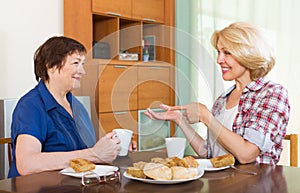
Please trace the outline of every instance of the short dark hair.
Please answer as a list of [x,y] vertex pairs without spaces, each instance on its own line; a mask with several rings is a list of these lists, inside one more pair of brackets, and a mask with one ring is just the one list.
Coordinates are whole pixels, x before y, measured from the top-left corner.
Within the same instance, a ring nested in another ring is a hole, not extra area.
[[47,73],[47,69],[55,66],[60,70],[62,67],[68,55],[72,55],[73,53],[77,52],[80,54],[86,54],[86,48],[79,42],[73,39],[67,37],[61,36],[54,36],[49,39],[37,49],[34,55],[34,71],[37,82],[41,79],[45,81],[49,79],[49,77]]

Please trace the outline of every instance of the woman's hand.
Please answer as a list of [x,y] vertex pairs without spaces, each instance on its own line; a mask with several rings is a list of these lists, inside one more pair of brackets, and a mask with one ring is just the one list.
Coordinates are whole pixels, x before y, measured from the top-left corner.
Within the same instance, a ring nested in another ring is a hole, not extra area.
[[166,120],[173,121],[178,124],[181,120],[182,122],[182,113],[180,111],[176,111],[168,110],[168,109],[170,106],[165,105],[160,107],[165,110],[167,111],[161,112],[155,112],[153,111],[149,108],[147,108],[147,110],[144,114],[150,118],[150,119],[155,120]]
[[[185,110],[189,109],[193,110],[194,106],[190,105],[182,106],[170,106],[162,104],[160,108],[166,111],[164,112],[154,112],[150,109],[149,109],[145,112],[145,116],[146,115],[153,120],[170,120],[175,122],[180,128],[191,145],[192,147],[200,156],[205,157],[207,154],[207,150],[204,144],[205,142],[203,138],[197,133],[196,133],[195,129],[191,127],[189,121],[187,120],[187,116],[185,116],[179,111],[181,110]],[[195,122],[199,122],[199,118],[195,119],[198,120]],[[186,114],[186,112],[183,113]]]
[[95,153],[99,160],[99,162],[108,163],[112,163],[116,158],[121,148],[120,144],[120,140],[116,137],[114,137],[115,133],[113,132],[109,132],[111,133],[108,133],[97,142],[92,149],[94,153]]
[[133,136],[131,142],[131,143],[129,147],[129,151],[132,152],[136,152],[137,150],[137,143],[133,138]]
[[189,123],[191,124],[195,123],[202,122],[207,125],[209,124],[210,117],[211,113],[207,108],[206,106],[200,103],[198,103],[194,102],[183,106],[173,106],[161,105],[161,108],[171,111],[180,110],[185,110],[183,114],[186,118]]

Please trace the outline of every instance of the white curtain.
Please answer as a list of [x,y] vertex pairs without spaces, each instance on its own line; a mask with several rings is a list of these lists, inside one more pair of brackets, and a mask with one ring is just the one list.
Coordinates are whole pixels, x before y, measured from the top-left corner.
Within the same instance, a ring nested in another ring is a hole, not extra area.
[[[215,61],[215,56],[216,52],[210,43],[210,38],[214,30],[223,28],[236,21],[245,21],[260,26],[265,29],[276,50],[277,60],[275,66],[268,76],[270,79],[283,85],[288,89],[291,108],[291,114],[287,132],[299,133],[300,129],[300,123],[299,119],[300,115],[300,85],[300,40],[299,36],[300,24],[299,20],[300,18],[300,1],[296,0],[176,0],[176,26],[186,31],[202,45],[213,59],[213,70],[215,80],[213,80],[214,90],[210,93],[206,94],[201,87],[208,85],[203,79],[197,71],[191,70],[195,65],[189,63],[191,84],[198,90],[197,99],[201,102],[205,103],[209,106],[223,90],[233,84],[233,82],[222,82],[223,86],[218,85],[220,81],[216,80],[220,75],[219,68]],[[189,49],[191,57],[199,55],[199,50],[195,49],[191,45]],[[186,13],[190,13],[187,19],[183,21],[182,19]],[[176,49],[180,49],[181,45],[179,43]],[[183,65],[175,63],[180,67]],[[182,24],[187,21],[189,24]],[[177,90],[180,92],[180,88]],[[192,97],[190,100],[194,100]]]

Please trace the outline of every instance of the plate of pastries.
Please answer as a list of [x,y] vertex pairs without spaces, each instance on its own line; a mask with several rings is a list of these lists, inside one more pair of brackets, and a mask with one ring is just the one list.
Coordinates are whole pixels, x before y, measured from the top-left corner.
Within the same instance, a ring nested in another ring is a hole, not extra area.
[[217,156],[210,159],[196,159],[196,160],[201,168],[202,168],[206,171],[217,171],[229,168],[230,167],[235,164],[235,159],[233,155],[231,154],[224,154],[226,155]]
[[133,166],[128,167],[124,173],[123,176],[129,179],[135,180],[147,183],[158,184],[174,184],[181,183],[198,179],[204,174],[204,169],[200,167],[198,161],[191,156],[188,156],[181,159],[177,157],[166,158],[162,158],[158,157],[153,158],[148,162],[141,161],[133,163]]

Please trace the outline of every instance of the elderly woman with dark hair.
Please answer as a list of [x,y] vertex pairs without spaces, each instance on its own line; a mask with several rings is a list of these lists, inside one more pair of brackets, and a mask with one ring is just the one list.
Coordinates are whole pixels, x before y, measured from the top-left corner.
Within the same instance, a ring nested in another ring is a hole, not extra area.
[[[270,81],[266,76],[273,67],[275,63],[275,58],[272,46],[271,46],[264,36],[261,29],[248,23],[242,22],[236,22],[219,31],[215,31],[211,39],[212,44],[218,52],[217,61],[221,68],[222,76],[225,81],[235,81],[235,85],[218,97],[213,106],[212,111],[209,111],[205,105],[200,103],[193,103],[183,106],[176,106],[172,107],[165,105],[161,105],[161,108],[167,111],[160,113],[156,113],[149,109],[145,114],[152,119],[157,119],[172,120],[180,127],[193,148],[200,156],[210,158],[229,153],[233,154],[240,163],[248,163],[253,162],[271,164],[275,164],[279,161],[282,150],[282,141],[285,135],[289,117],[290,109],[287,90],[281,85]],[[201,122],[208,127],[208,138],[205,140],[193,130],[189,124]],[[179,110],[185,110],[182,114]]]
[[[34,56],[34,66],[35,76],[38,83],[36,87],[31,90],[20,99],[13,113],[11,133],[13,148],[13,162],[8,177],[12,177],[45,171],[65,168],[69,166],[69,160],[76,158],[83,158],[95,163],[111,163],[117,156],[120,150],[119,139],[114,137],[114,132],[108,133],[97,142],[96,139],[93,126],[87,112],[81,103],[72,95],[71,91],[76,88],[80,87],[80,80],[85,73],[84,66],[86,50],[82,44],[73,39],[65,37],[52,37],[37,49]],[[132,147],[136,149],[136,144]]]

